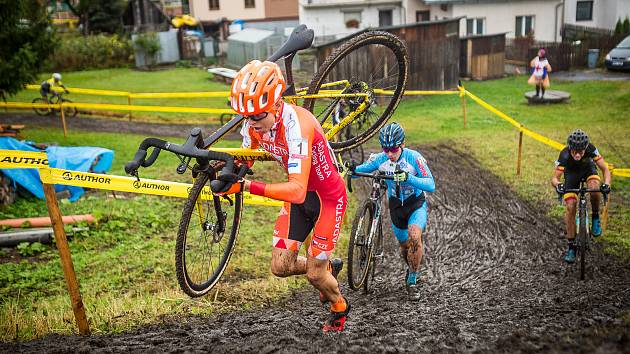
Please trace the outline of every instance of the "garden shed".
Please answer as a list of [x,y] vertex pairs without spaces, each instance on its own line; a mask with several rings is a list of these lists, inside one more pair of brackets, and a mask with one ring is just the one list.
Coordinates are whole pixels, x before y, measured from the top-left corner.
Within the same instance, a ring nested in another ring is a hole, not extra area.
[[264,60],[277,48],[283,43],[283,36],[276,34],[272,31],[250,28],[246,28],[228,37],[228,41],[227,60],[230,66],[237,67],[242,67],[250,61],[254,59]]
[[477,80],[483,80],[502,77],[505,70],[505,32],[498,34],[469,36],[461,38],[460,42],[461,46],[460,57],[460,76],[467,77]]

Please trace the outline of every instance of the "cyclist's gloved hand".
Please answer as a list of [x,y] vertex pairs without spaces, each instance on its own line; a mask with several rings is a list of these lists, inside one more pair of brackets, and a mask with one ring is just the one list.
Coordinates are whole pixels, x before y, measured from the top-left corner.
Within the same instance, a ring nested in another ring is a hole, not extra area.
[[217,178],[218,180],[231,183],[235,183],[238,182],[239,178],[237,174],[233,173],[221,173]]
[[408,172],[404,171],[398,171],[400,172],[395,172],[393,177],[395,182],[405,182],[408,178]]
[[611,189],[610,190],[610,185],[609,185],[605,183],[600,186],[600,191],[605,194],[606,194],[610,193]]
[[556,187],[556,192],[561,195],[563,195],[565,192],[565,187],[563,183],[559,183]]
[[351,160],[349,165],[348,167],[349,169],[353,174],[356,170],[357,164],[355,160]]

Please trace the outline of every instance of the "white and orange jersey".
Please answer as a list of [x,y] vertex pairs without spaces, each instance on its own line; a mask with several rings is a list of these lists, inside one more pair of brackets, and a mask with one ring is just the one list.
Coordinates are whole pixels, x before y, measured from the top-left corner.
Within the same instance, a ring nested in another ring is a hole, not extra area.
[[260,182],[252,182],[250,189],[251,194],[259,195],[296,204],[303,203],[307,191],[316,191],[323,199],[335,198],[345,192],[344,182],[338,172],[332,150],[319,123],[309,111],[301,107],[284,103],[278,114],[279,118],[269,132],[261,135],[251,127],[248,120],[244,122],[241,132],[243,139],[243,148],[257,148],[261,147],[272,155],[283,167],[288,174],[288,181],[283,183],[267,184]]

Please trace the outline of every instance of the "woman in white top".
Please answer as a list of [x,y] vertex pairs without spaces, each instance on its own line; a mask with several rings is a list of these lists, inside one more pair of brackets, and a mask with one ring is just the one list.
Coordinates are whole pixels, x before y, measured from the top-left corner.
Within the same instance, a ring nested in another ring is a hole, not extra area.
[[530,65],[532,74],[527,82],[531,85],[536,85],[536,98],[543,98],[545,91],[550,85],[549,78],[549,74],[552,70],[550,65],[545,55],[545,50],[541,48],[538,52],[538,56],[531,60]]

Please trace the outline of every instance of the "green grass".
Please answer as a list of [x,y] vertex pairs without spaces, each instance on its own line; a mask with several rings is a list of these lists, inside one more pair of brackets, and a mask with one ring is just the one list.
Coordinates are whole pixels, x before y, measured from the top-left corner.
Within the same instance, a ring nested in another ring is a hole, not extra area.
[[[227,85],[211,80],[212,74],[206,72],[196,68],[179,68],[149,72],[133,70],[126,68],[116,68],[118,69],[93,70],[63,73],[63,84],[69,88],[73,87],[106,90],[124,91],[137,93],[148,92],[179,92],[224,91],[230,90]],[[167,113],[133,112],[133,120],[140,121],[166,122],[177,123],[205,123],[218,120],[218,115],[191,113]],[[226,108],[227,98],[173,98],[169,99],[133,99],[132,104],[137,105],[172,106],[214,108]],[[86,95],[73,93],[66,96],[74,102],[89,103],[103,103],[128,105],[127,97]],[[35,98],[40,96],[39,91],[31,90],[24,90],[8,100],[10,101],[30,102]],[[49,78],[50,74],[41,74],[40,82]],[[118,111],[119,114],[125,114],[125,111]]]
[[[236,251],[224,278],[210,295],[196,300],[190,299],[179,290],[174,273],[174,246],[178,220],[183,200],[145,196],[113,198],[111,193],[93,192],[76,203],[60,203],[63,215],[91,213],[100,221],[86,232],[80,232],[72,237],[70,244],[89,320],[95,333],[115,332],[158,321],[166,316],[184,314],[209,314],[269,304],[288,295],[292,289],[307,284],[304,278],[277,279],[269,271],[271,235],[278,208],[248,206],[245,210]],[[556,205],[554,193],[549,183],[558,151],[524,136],[522,174],[515,176],[518,132],[509,124],[468,100],[468,127],[464,130],[459,96],[434,96],[404,100],[394,118],[406,128],[408,145],[429,148],[433,144],[448,144],[471,154],[525,199],[547,210],[550,217],[560,217],[564,209]],[[572,103],[560,105],[528,106],[522,95],[529,88],[524,77],[513,77],[495,81],[466,83],[466,87],[472,92],[533,130],[561,142],[575,127],[585,129],[608,162],[628,169],[630,119],[626,113],[630,107],[630,82],[607,82],[553,83],[553,88],[568,91],[573,95]],[[76,329],[57,253],[49,249],[39,256],[28,258],[18,263],[3,263],[0,267],[0,341],[32,339],[49,333],[69,333]],[[225,86],[207,81],[208,74],[197,69],[176,69],[148,73],[123,69],[64,73],[64,82],[74,86],[144,92],[222,90]],[[27,139],[40,142],[53,142],[67,146],[101,146],[115,150],[116,156],[110,173],[124,175],[122,165],[131,159],[143,136],[72,131],[66,139],[59,129],[35,129],[28,127]],[[604,238],[610,252],[626,257],[630,254],[630,234],[629,179],[619,178],[613,179],[613,194],[607,233]],[[162,154],[155,166],[142,171],[142,177],[188,182],[187,178],[174,173],[178,160],[169,154]],[[47,215],[43,200],[22,199],[10,207],[0,210],[0,218]],[[283,180],[284,175],[275,164],[256,163],[256,178],[265,181]],[[345,258],[348,233],[357,202],[354,198],[348,210],[337,254]],[[202,106],[198,100],[176,100],[180,105]],[[166,120],[179,122],[188,118],[165,117]],[[225,142],[221,146],[236,146],[239,142]],[[8,254],[0,252],[0,260],[6,260]],[[368,143],[375,146],[375,138]],[[38,93],[30,91],[31,98]],[[163,119],[150,116],[151,120]]]

